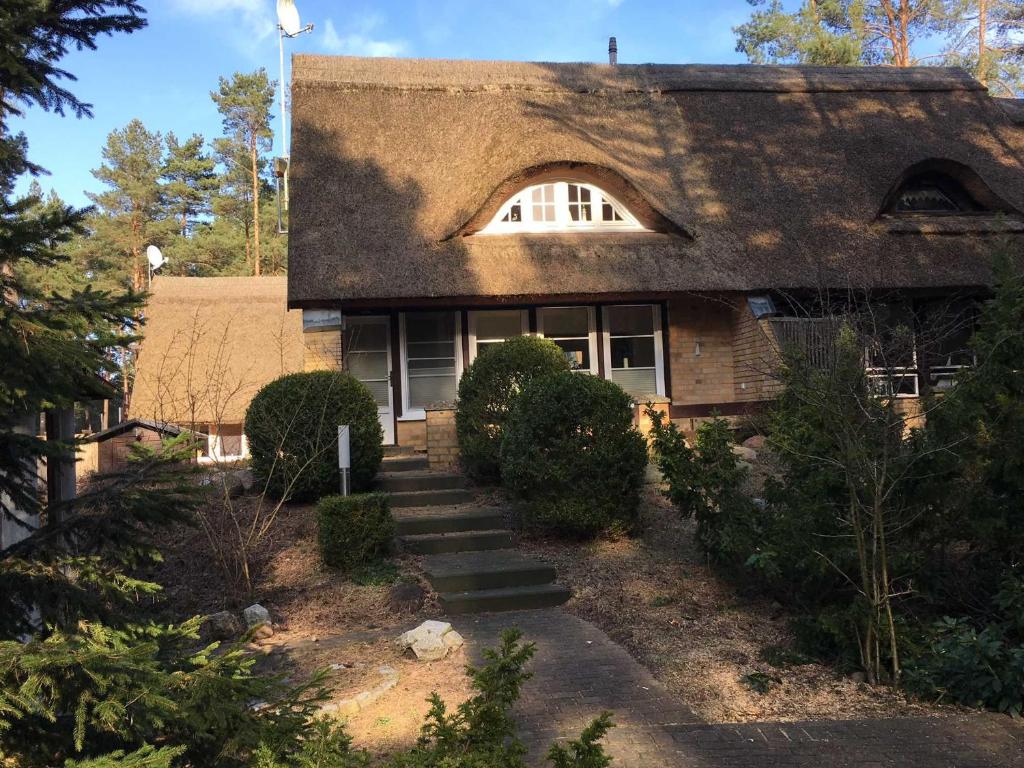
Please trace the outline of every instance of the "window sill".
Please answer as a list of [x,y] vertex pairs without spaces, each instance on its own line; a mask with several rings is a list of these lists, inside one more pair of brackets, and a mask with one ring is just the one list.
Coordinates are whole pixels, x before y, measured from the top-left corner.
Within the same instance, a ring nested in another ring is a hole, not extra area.
[[426,418],[426,411],[423,409],[411,409],[401,416],[397,417],[397,422],[403,422],[424,421]]

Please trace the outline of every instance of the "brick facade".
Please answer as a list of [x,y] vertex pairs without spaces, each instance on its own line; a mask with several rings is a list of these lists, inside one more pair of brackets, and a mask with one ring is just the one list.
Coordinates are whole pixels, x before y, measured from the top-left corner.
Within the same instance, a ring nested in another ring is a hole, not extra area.
[[335,327],[307,329],[303,331],[303,341],[304,349],[303,362],[305,371],[328,370],[342,370],[342,331],[340,327]]
[[727,298],[682,296],[668,301],[668,316],[669,320],[667,353],[671,374],[671,397],[673,405],[687,405],[732,402],[735,398],[733,343],[735,309]]
[[409,421],[397,420],[396,440],[396,444],[401,446],[418,450],[426,450],[427,446],[427,437],[426,422],[423,420]]
[[455,410],[449,407],[426,408],[426,445],[429,464],[432,470],[450,470],[458,467],[459,455],[455,423]]
[[772,374],[779,361],[777,349],[767,322],[756,320],[747,303],[743,302],[737,306],[735,320],[735,333],[733,345],[734,399],[738,402],[759,401],[772,398],[778,391],[778,383]]

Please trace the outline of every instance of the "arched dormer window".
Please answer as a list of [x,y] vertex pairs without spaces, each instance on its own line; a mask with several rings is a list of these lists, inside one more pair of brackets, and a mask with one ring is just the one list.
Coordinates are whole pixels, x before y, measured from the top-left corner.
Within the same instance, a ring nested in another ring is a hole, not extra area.
[[608,231],[644,231],[645,229],[629,211],[613,197],[598,187],[588,183],[573,181],[548,181],[522,189],[500,207],[490,222],[480,230],[480,234],[535,232]]
[[881,209],[881,215],[894,217],[933,216],[960,216],[976,214],[1015,213],[1014,209],[996,194],[988,186],[972,168],[959,162],[941,158],[931,158],[917,163],[906,169],[897,179],[886,196]]
[[899,189],[893,203],[891,212],[897,214],[912,214],[916,213],[937,214],[969,213],[984,210],[957,180],[942,173],[926,172],[907,179]]

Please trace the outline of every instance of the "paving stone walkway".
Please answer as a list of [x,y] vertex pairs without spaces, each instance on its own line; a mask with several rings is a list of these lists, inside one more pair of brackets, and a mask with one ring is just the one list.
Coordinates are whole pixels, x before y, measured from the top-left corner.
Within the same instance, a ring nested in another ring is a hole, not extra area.
[[495,646],[503,629],[517,627],[537,646],[532,679],[526,683],[517,711],[521,734],[529,746],[531,765],[545,765],[544,754],[553,740],[575,738],[586,723],[603,710],[612,710],[616,725],[606,741],[616,768],[679,766],[685,768],[883,768],[1024,768],[1024,726],[1006,717],[983,714],[934,718],[903,718],[795,723],[706,724],[654,679],[651,674],[595,626],[558,608],[553,609],[459,617],[455,626],[466,637],[471,658],[478,664],[482,648]]

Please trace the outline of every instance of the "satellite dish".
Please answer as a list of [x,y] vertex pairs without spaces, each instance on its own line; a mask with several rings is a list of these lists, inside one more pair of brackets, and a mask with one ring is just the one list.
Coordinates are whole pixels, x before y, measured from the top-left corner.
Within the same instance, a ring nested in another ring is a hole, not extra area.
[[298,34],[302,31],[299,13],[294,0],[277,0],[276,6],[279,25],[286,35],[290,36],[294,36]]
[[146,251],[148,261],[152,270],[158,270],[166,261],[160,249],[154,245],[148,245]]

